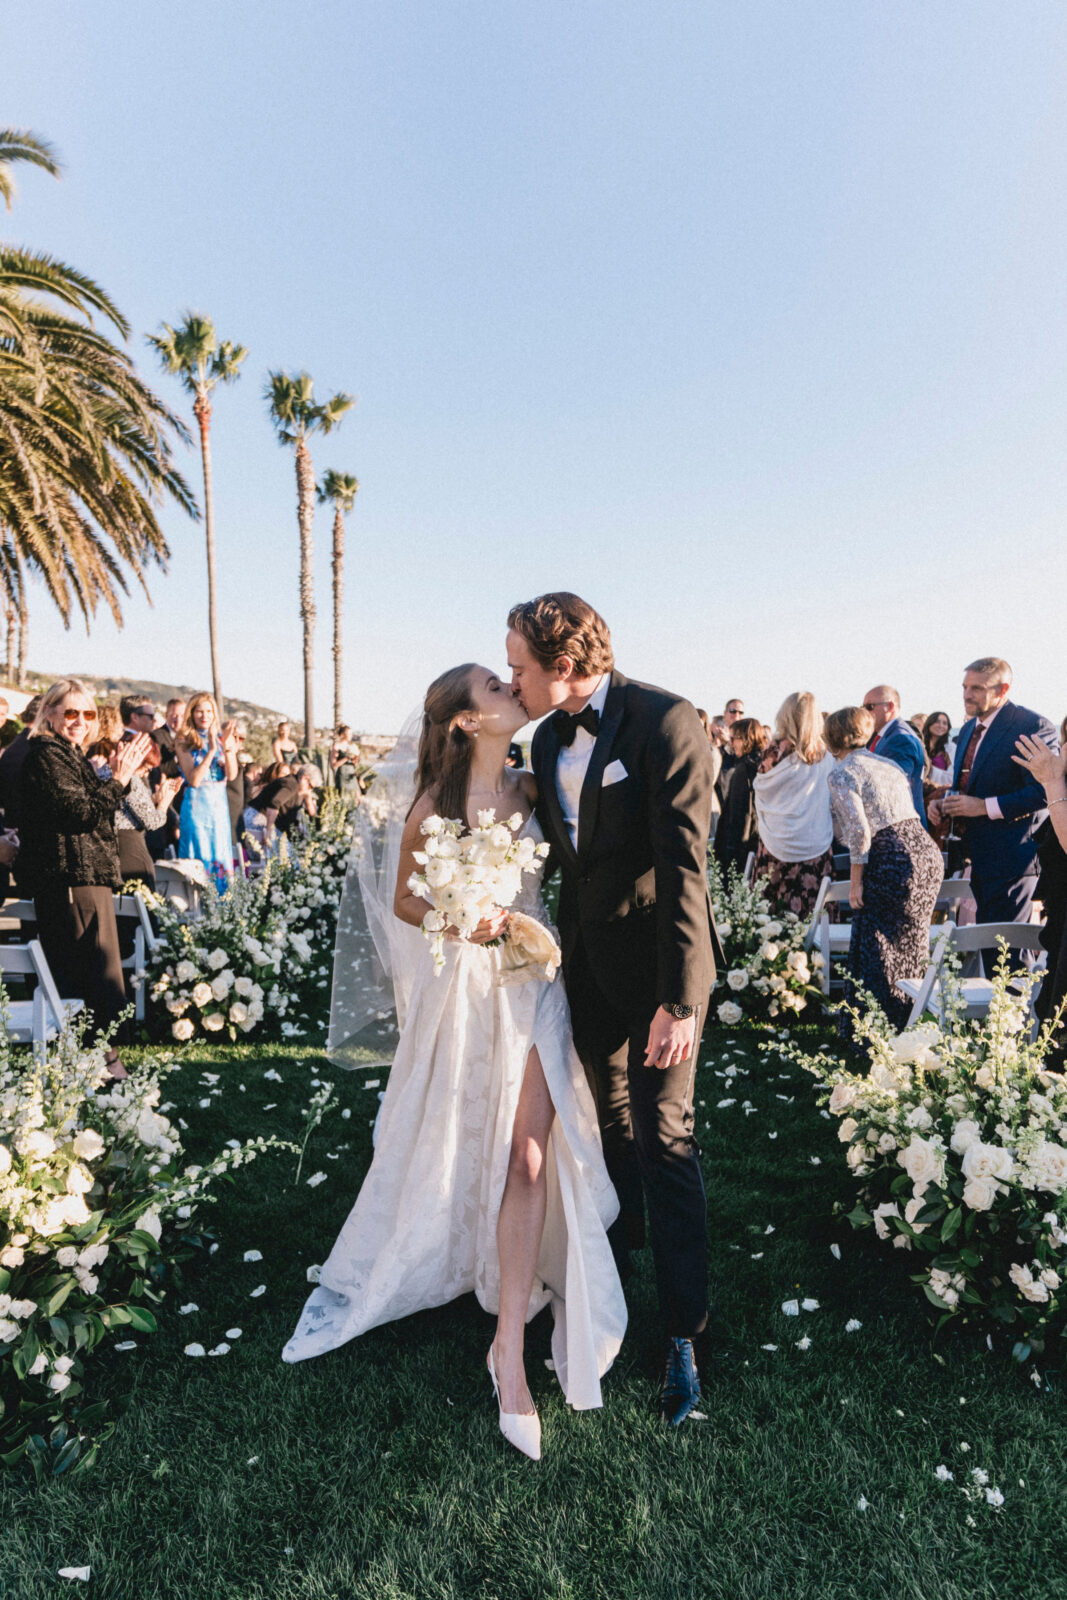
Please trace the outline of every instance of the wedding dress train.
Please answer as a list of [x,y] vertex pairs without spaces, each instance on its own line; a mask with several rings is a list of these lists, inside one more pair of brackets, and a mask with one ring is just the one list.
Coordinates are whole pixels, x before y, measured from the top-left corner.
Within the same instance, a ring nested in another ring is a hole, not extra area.
[[[579,1410],[601,1406],[600,1380],[618,1353],[626,1325],[626,1305],[606,1232],[619,1207],[605,1168],[593,1099],[573,1044],[563,980],[500,986],[498,950],[449,940],[444,971],[435,977],[428,943],[407,1008],[406,1019],[382,1105],[375,1155],[358,1197],[282,1356],[289,1363],[322,1354],[377,1326],[473,1291],[486,1312],[497,1313],[500,1277],[495,1228],[507,1174],[513,1126],[528,1055],[536,1046],[555,1111],[547,1158],[547,1213],[527,1320],[551,1303],[554,1319],[552,1349],[556,1374],[569,1404]],[[538,872],[529,874],[515,908],[546,922]],[[526,825],[539,838],[537,822]]]

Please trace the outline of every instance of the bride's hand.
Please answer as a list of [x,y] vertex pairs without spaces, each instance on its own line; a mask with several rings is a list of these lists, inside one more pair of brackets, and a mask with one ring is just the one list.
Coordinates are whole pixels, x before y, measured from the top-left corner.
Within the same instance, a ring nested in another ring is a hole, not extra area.
[[490,916],[483,919],[468,937],[470,942],[477,944],[485,944],[500,938],[507,928],[508,914],[505,910],[497,908]]

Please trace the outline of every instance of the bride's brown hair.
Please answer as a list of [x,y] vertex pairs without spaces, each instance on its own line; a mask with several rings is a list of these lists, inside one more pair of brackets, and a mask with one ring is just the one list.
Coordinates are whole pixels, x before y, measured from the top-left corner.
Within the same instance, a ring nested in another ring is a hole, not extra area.
[[471,679],[476,663],[467,663],[444,672],[432,683],[426,693],[416,766],[415,803],[428,791],[432,794],[436,810],[442,817],[461,820],[466,827],[473,738],[457,725],[457,720],[472,709]]

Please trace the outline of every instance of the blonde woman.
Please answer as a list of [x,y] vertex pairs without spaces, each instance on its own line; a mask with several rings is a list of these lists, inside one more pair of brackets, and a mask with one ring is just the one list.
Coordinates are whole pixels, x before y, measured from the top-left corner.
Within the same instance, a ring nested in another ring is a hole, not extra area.
[[291,730],[291,724],[287,719],[279,722],[276,735],[272,742],[272,762],[277,763],[285,763],[292,764],[298,754],[298,747],[292,737]]
[[802,918],[811,916],[823,876],[832,874],[832,848],[833,832],[828,775],[834,764],[823,739],[823,718],[814,696],[806,691],[790,694],[777,712],[775,738],[753,783],[759,839],[753,878],[761,880],[777,910],[792,911]]
[[175,741],[175,753],[185,784],[180,813],[179,858],[200,860],[221,894],[226,888],[233,870],[233,845],[226,783],[234,781],[238,770],[236,724],[230,720],[220,727],[219,711],[211,694],[201,691],[191,697]]

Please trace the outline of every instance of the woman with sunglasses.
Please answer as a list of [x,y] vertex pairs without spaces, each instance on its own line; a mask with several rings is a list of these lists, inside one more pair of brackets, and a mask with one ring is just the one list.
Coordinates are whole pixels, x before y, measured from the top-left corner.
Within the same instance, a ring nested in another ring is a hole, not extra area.
[[[111,763],[112,777],[102,782],[84,751],[97,734],[98,713],[82,682],[67,677],[53,684],[43,697],[31,731],[27,756],[21,773],[19,878],[22,891],[34,899],[39,938],[61,996],[84,1000],[96,1032],[112,1025],[127,1004],[112,895],[121,882],[115,834],[115,813],[125,800],[132,777],[145,762],[151,737],[144,733],[117,748]],[[108,1062],[114,1077],[126,1075],[113,1049]]]

